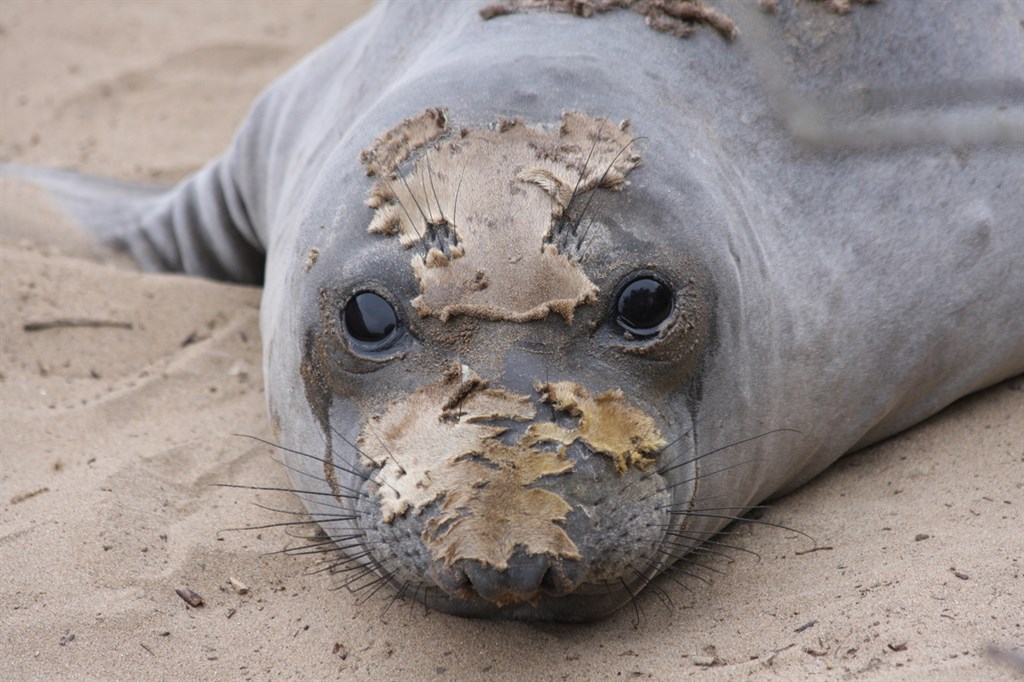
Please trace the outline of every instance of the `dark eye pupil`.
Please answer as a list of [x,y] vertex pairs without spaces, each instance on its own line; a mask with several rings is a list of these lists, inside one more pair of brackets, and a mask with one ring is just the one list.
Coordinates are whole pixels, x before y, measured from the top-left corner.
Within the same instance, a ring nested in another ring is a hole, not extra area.
[[658,281],[648,278],[641,278],[630,283],[620,294],[617,303],[617,311],[620,325],[630,332],[645,335],[656,333],[658,326],[669,317],[673,308],[673,292],[665,285]]
[[363,292],[352,297],[346,305],[344,312],[344,323],[347,333],[355,340],[366,343],[376,343],[387,339],[396,329],[398,322],[396,314],[392,307],[385,299],[378,295],[370,292]]

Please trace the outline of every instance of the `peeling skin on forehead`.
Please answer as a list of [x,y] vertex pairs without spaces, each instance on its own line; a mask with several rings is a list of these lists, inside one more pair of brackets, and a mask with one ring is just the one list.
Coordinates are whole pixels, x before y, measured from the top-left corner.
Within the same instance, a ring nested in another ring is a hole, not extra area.
[[533,485],[545,476],[571,475],[575,465],[566,455],[569,445],[579,440],[595,453],[612,458],[620,474],[630,467],[645,468],[665,442],[651,418],[628,404],[621,390],[609,391],[592,398],[584,388],[571,382],[538,384],[539,400],[578,420],[575,429],[534,421],[513,445],[500,439],[508,428],[491,424],[495,420],[531,422],[537,417],[532,397],[490,387],[469,367],[454,365],[437,381],[396,402],[366,425],[358,443],[361,452],[377,470],[378,498],[384,522],[393,523],[398,516],[421,513],[431,503],[438,502],[438,514],[428,520],[422,537],[434,560],[449,566],[460,560],[475,560],[503,571],[518,547],[530,555],[543,554],[562,559],[580,559],[579,550],[561,525],[573,506],[560,495]]
[[[410,263],[420,285],[420,295],[411,302],[421,315],[447,319],[454,315],[520,322],[544,318],[551,311],[570,321],[577,306],[594,301],[597,290],[571,254],[558,251],[556,233],[565,226],[571,204],[582,194],[598,188],[619,191],[627,185],[626,176],[639,162],[626,121],[619,125],[577,112],[565,113],[558,129],[528,126],[520,120],[503,120],[493,129],[448,130],[446,116],[434,108],[405,121],[378,138],[360,157],[369,174],[380,178],[366,202],[376,210],[368,231],[398,237],[403,247],[416,249]],[[405,173],[398,167],[418,153],[412,168]]]
[[[724,14],[698,0],[502,0],[486,6],[479,11],[480,16],[486,20],[505,15],[534,11],[571,14],[580,17],[589,17],[595,14],[620,9],[630,9],[643,16],[650,28],[682,38],[690,35],[701,25],[711,26],[729,41],[740,35],[736,24]],[[777,0],[761,0],[762,5],[773,2]],[[849,0],[831,0],[832,3],[849,2]],[[863,2],[872,0],[857,0]]]

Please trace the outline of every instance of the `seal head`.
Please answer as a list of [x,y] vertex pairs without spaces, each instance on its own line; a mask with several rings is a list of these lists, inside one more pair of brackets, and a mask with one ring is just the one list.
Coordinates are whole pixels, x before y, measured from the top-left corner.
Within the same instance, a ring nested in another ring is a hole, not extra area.
[[[358,563],[431,605],[462,614],[528,618],[589,619],[620,606],[677,556],[664,548],[667,535],[684,536],[678,500],[691,500],[695,489],[688,454],[690,419],[684,395],[665,401],[662,383],[685,386],[697,363],[708,326],[708,308],[697,271],[685,258],[655,259],[621,221],[629,175],[642,160],[629,125],[572,111],[548,126],[503,119],[490,126],[452,128],[444,111],[431,109],[382,134],[360,157],[374,183],[368,194],[370,243],[363,255],[350,259],[343,282],[321,288],[316,328],[310,329],[302,369],[307,399],[330,442],[323,473],[342,505],[354,498],[355,511],[340,529],[364,548]],[[380,258],[394,259],[406,253],[399,284],[381,275]]]

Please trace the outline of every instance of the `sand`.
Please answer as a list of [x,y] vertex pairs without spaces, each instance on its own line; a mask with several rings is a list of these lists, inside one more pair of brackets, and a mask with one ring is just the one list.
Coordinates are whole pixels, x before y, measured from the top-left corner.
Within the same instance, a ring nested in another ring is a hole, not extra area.
[[[233,433],[268,437],[260,364],[259,290],[176,276],[140,274],[122,259],[93,254],[87,241],[31,187],[3,181],[0,288],[0,679],[659,679],[1015,679],[987,647],[1021,648],[1024,637],[1024,385],[1020,377],[968,398],[907,433],[844,459],[815,482],[773,504],[763,518],[811,534],[817,544],[793,532],[748,524],[733,529],[731,558],[707,557],[686,576],[662,580],[632,607],[589,626],[482,622],[429,613],[382,592],[351,594],[312,557],[276,555],[303,527],[236,532],[223,530],[297,519],[255,505],[300,511],[290,494],[216,487],[220,483],[284,486],[287,480],[270,447]],[[58,2],[4,0],[0,5],[0,158],[143,181],[173,182],[222,150],[258,90],[363,10],[362,2]],[[72,319],[100,321],[106,326],[35,329],[30,325]],[[186,587],[203,596],[204,606],[191,608],[174,591]],[[244,595],[230,584],[231,577],[249,587]]]

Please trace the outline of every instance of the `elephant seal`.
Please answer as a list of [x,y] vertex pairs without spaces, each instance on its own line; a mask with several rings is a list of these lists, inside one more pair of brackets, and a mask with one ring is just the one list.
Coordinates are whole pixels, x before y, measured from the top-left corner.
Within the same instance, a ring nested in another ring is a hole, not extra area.
[[908,428],[962,396],[1024,371],[1023,271],[1022,3],[887,3],[839,16],[818,3],[780,4],[774,17],[752,12],[741,2],[717,2],[714,21],[654,12],[692,3],[638,3],[643,12],[592,12],[598,1],[571,3],[571,13],[537,12],[545,3],[509,3],[481,18],[484,3],[384,3],[265,91],[224,155],[172,189],[143,188],[57,173],[31,173],[103,240],[129,249],[145,267],[264,284],[261,315],[268,408],[296,492],[338,550],[338,566],[369,590],[392,584],[399,594],[452,613],[489,617],[580,621],[608,614],[748,507],[806,482],[843,454]]

